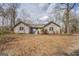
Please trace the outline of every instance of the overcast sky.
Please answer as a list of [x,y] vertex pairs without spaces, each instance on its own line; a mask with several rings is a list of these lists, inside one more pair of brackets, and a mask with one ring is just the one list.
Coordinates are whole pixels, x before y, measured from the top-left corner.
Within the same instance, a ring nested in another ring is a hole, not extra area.
[[[28,19],[33,20],[33,22],[41,23],[46,21],[47,20],[51,18],[54,20],[55,20],[55,15],[54,17],[55,11],[54,13],[55,9],[55,8],[58,3],[57,4],[55,3],[21,3],[19,8],[18,9],[18,17],[16,18]],[[74,8],[71,10],[78,15],[79,15],[79,4],[76,4]],[[60,6],[58,6],[64,8],[66,6],[62,5]],[[61,14],[63,14],[62,11]]]
[[[38,20],[37,21],[41,20],[44,21],[50,18],[51,16],[53,20],[54,19],[55,19],[53,15],[54,14],[56,13],[54,11],[57,4],[55,3],[25,3],[27,4],[24,3],[22,4],[21,4],[18,10],[18,18],[24,18],[24,19],[28,18],[32,20],[36,20],[34,21]],[[73,9],[72,8],[73,12],[76,12],[74,13],[79,14],[79,6],[78,8],[79,5],[77,3]],[[61,7],[65,7],[63,4]]]
[[[42,4],[44,3],[40,4],[41,3],[37,4],[34,4],[30,3],[28,4],[21,4],[20,8],[18,10],[19,12],[17,13],[21,13],[19,15],[21,18],[23,13],[24,14],[25,14],[25,16],[23,15],[23,17],[27,17],[31,17],[33,19],[37,19],[41,18],[42,19],[41,17],[46,16],[43,18],[47,18],[48,13],[52,12],[50,11],[53,10],[55,4]],[[52,8],[51,9],[51,7],[52,7]]]

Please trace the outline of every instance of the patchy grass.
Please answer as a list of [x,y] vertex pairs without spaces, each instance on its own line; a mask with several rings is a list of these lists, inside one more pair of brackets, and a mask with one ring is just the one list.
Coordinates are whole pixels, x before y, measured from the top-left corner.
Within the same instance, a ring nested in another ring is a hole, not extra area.
[[5,38],[1,41],[0,42],[0,52],[1,52],[8,55],[16,55],[20,56],[31,55],[29,56],[33,55],[31,56],[36,55],[34,56],[39,55],[51,55],[49,56],[54,55],[68,55],[68,52],[70,51],[68,51],[71,46],[72,48],[73,43],[74,45],[75,39],[76,36],[71,36],[73,35],[68,36],[64,35],[65,36],[59,35],[38,35],[24,34],[7,34],[9,35],[4,35],[6,36],[2,38]]

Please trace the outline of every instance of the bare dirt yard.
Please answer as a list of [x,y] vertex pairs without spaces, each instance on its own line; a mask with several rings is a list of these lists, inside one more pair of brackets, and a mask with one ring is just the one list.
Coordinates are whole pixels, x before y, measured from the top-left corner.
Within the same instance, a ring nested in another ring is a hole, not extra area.
[[74,34],[76,35],[39,35],[25,34],[9,34],[7,35],[2,36],[4,37],[0,37],[0,53],[5,54],[3,55],[7,55],[11,56],[9,55],[16,56],[52,56],[53,55],[58,56],[69,55],[73,50],[78,49],[79,49],[79,35]]

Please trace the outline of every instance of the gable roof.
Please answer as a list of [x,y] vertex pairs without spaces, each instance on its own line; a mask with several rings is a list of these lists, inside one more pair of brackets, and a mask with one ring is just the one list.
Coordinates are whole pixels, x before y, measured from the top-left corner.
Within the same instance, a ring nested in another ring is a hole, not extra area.
[[20,22],[16,24],[13,28],[14,28],[20,24],[22,23],[23,24],[27,26],[32,27],[30,25],[21,21]]
[[13,28],[13,29],[17,26],[22,23],[23,24],[30,27],[35,28],[43,28],[52,23],[59,27],[61,26],[57,24],[52,21],[46,24],[28,24],[24,22],[20,21],[20,22],[16,24]]
[[52,23],[59,27],[61,26],[57,24],[56,23],[52,21],[43,26],[45,27],[50,24]]

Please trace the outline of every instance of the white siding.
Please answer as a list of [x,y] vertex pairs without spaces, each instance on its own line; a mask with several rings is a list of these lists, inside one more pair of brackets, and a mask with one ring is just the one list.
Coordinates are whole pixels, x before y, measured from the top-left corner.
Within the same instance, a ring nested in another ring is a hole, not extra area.
[[[25,25],[22,23],[21,23],[15,27],[14,30],[15,33],[30,33],[30,27],[26,25]],[[24,30],[20,30],[20,27],[24,27]]]
[[[59,34],[60,32],[60,28],[56,25],[52,23],[48,25],[43,29],[48,31],[47,32],[50,34],[54,33]],[[48,30],[50,29],[48,28],[53,27],[53,31]]]

